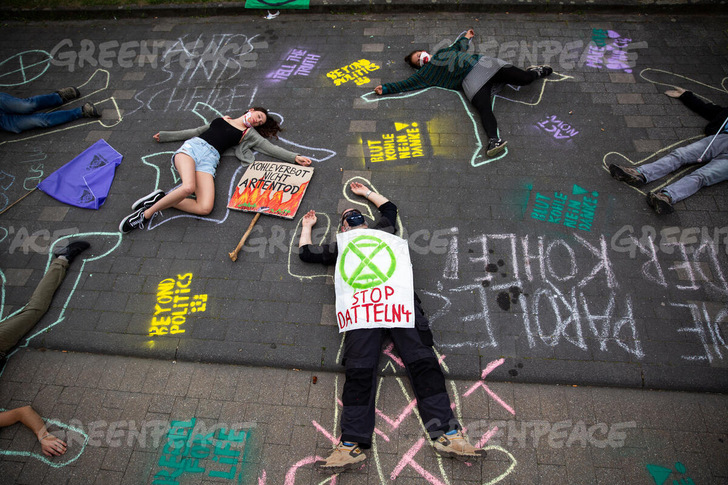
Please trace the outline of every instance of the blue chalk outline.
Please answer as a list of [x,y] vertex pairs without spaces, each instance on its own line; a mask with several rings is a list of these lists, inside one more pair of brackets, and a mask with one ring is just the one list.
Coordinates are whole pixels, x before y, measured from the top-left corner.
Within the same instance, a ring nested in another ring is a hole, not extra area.
[[[119,232],[111,233],[91,232],[87,233],[81,233],[64,236],[56,240],[49,249],[48,260],[45,268],[44,275],[48,270],[54,257],[54,249],[59,242],[68,239],[74,239],[81,240],[87,237],[114,237],[118,238],[116,244],[110,249],[99,255],[85,259],[83,259],[79,270],[70,292],[62,307],[61,311],[56,320],[42,329],[26,337],[24,343],[20,344],[10,353],[5,356],[7,360],[22,348],[27,348],[30,341],[38,335],[47,331],[64,320],[67,307],[74,295],[80,281],[84,274],[84,270],[87,262],[102,259],[117,249],[120,245],[122,241],[122,234]],[[5,301],[5,286],[7,282],[4,272],[0,269],[0,278],[2,281],[2,289],[0,292],[0,316],[3,313]],[[1,323],[21,311],[25,306],[0,320]],[[0,376],[2,376],[5,366],[0,371]]]

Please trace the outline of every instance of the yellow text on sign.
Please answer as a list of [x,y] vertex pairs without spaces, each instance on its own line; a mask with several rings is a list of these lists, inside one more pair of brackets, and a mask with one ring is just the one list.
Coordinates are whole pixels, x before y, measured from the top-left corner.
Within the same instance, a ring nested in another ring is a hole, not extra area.
[[368,140],[367,143],[371,162],[378,162],[398,160],[420,157],[424,157],[421,134],[418,123],[414,122],[410,124],[402,123],[395,123],[396,133],[382,135],[382,140]]
[[379,66],[365,59],[360,60],[327,73],[327,77],[333,80],[335,87],[346,83],[353,80],[356,85],[363,85],[369,83],[370,80],[367,76],[369,73],[379,69]]
[[192,273],[177,275],[177,279],[169,278],[161,281],[158,286],[155,309],[148,336],[158,336],[162,335],[184,333],[184,324],[188,315],[192,313],[200,313],[206,311],[207,294],[191,295],[191,289]]

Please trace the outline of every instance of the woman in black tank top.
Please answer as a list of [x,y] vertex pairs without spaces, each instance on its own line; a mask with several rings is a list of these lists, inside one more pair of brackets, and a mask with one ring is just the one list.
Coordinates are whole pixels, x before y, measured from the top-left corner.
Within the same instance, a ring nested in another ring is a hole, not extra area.
[[[119,227],[122,232],[126,233],[138,228],[144,228],[154,213],[171,207],[197,215],[207,215],[212,211],[215,197],[214,177],[216,168],[222,154],[228,149],[241,143],[249,129],[255,129],[264,138],[275,136],[281,129],[277,121],[269,117],[266,108],[255,107],[250,109],[237,119],[227,116],[213,120],[205,131],[186,141],[183,145],[172,157],[172,162],[181,177],[181,186],[167,194],[161,190],[157,190],[135,202],[132,206],[134,212],[122,220]],[[312,161],[306,157],[296,156],[296,164],[309,165]],[[153,137],[159,142],[159,132]],[[188,198],[191,194],[195,194],[195,198]]]

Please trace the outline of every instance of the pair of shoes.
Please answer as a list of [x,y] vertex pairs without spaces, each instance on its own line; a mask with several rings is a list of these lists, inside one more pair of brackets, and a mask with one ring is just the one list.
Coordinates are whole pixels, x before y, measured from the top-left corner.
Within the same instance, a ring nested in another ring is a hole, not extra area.
[[65,248],[64,248],[55,253],[55,257],[62,257],[67,260],[69,264],[81,253],[90,247],[89,243],[85,241],[75,241],[67,245]]
[[128,233],[136,229],[143,229],[147,224],[149,222],[144,216],[145,209],[142,207],[133,212],[127,216],[120,222],[119,226],[119,230],[123,233]]
[[331,454],[324,460],[315,462],[314,466],[320,471],[328,473],[335,474],[342,472],[348,469],[354,468],[366,460],[366,456],[359,447],[357,443],[353,443],[347,447],[342,440],[334,448]]
[[539,78],[544,78],[549,76],[553,73],[553,69],[548,65],[542,65],[538,66],[531,66],[526,69],[526,71],[533,71],[537,73]]
[[88,118],[100,118],[101,114],[99,113],[93,103],[87,102],[82,107],[82,113],[83,117]]
[[619,181],[623,181],[633,186],[640,186],[646,184],[646,177],[636,169],[629,167],[621,166],[614,164],[610,164],[609,170],[612,177]]
[[66,103],[72,100],[79,98],[81,94],[77,87],[65,87],[55,91],[62,99],[63,103]]
[[151,207],[160,200],[166,195],[164,191],[160,189],[158,189],[139,199],[132,204],[131,208],[135,211],[141,208],[145,210]]
[[506,146],[507,142],[499,138],[490,138],[487,146],[486,153],[488,157],[493,157],[499,154],[504,151]]
[[455,458],[462,461],[471,461],[486,457],[486,450],[476,448],[470,444],[467,438],[462,432],[462,430],[457,430],[457,432],[451,435],[443,434],[433,443],[436,452],[443,456],[448,457]]
[[671,198],[664,190],[659,192],[650,192],[647,196],[647,202],[653,209],[657,214],[669,214],[674,212],[673,203]]

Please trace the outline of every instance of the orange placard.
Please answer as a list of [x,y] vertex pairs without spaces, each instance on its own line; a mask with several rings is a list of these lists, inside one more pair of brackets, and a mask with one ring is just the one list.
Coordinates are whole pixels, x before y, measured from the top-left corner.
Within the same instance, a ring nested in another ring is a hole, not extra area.
[[282,162],[256,161],[250,165],[241,178],[228,204],[227,208],[250,212],[256,212],[290,219],[294,218],[313,174],[313,167],[306,167]]

